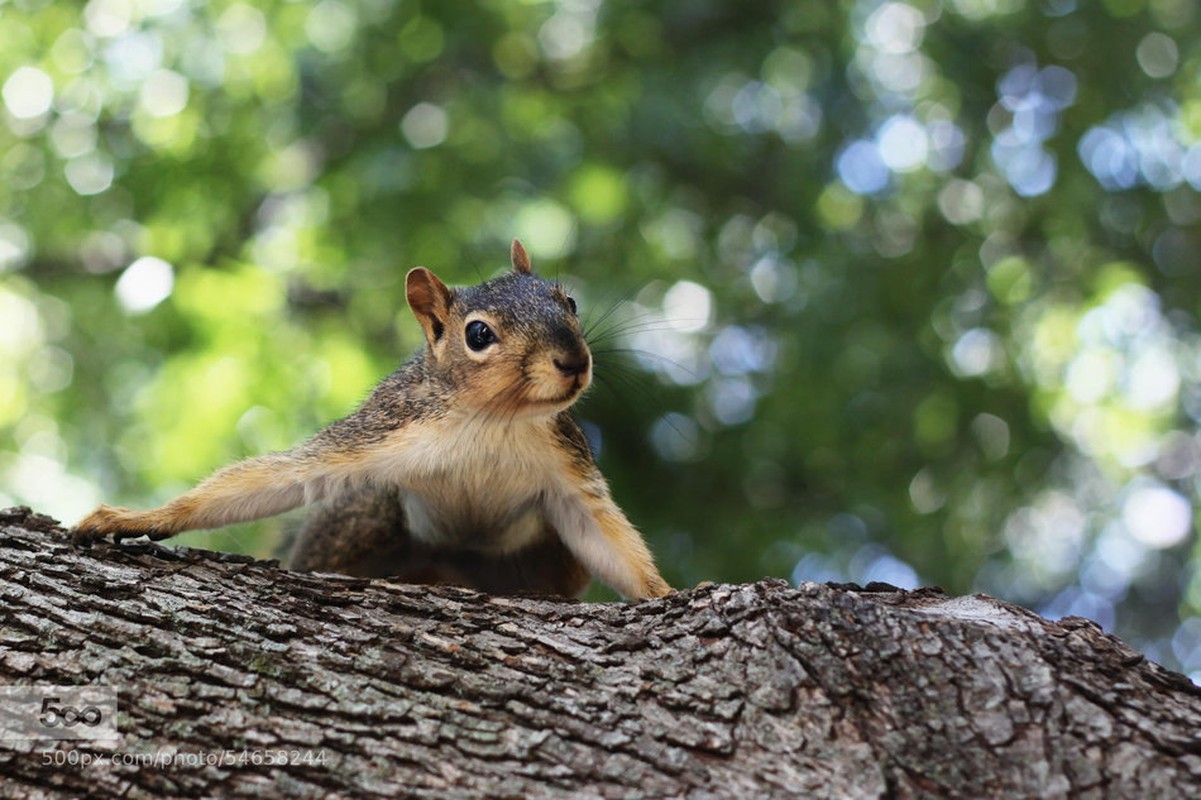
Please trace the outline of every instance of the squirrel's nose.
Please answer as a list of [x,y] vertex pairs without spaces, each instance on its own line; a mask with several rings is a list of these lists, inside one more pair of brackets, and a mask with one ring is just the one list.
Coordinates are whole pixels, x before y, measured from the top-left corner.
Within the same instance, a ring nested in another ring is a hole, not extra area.
[[561,358],[557,357],[552,360],[554,365],[565,377],[575,377],[583,374],[588,371],[590,364],[590,357],[586,354],[571,356],[573,357]]

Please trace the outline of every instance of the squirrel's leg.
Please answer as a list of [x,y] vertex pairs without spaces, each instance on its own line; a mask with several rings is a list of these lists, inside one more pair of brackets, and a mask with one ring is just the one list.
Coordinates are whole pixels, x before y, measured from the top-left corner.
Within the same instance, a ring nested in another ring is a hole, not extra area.
[[336,572],[362,577],[383,577],[397,574],[405,566],[417,560],[419,547],[407,533],[400,493],[395,489],[364,488],[341,494],[326,502],[314,506],[297,532],[284,561],[286,568],[304,571]]
[[[216,527],[271,516],[306,503],[316,493],[321,493],[329,481],[343,477],[330,470],[332,465],[301,451],[295,450],[247,459],[219,470],[196,487],[159,508],[142,511],[102,505],[77,524],[72,532],[73,542],[85,545],[111,534],[115,540],[145,535],[154,540],[163,539],[187,530]],[[348,472],[352,462],[346,461],[342,465]]]
[[659,574],[651,554],[643,539],[609,495],[607,488],[598,479],[579,492],[552,496],[547,505],[548,520],[568,549],[590,573],[632,600],[664,596],[672,589]]

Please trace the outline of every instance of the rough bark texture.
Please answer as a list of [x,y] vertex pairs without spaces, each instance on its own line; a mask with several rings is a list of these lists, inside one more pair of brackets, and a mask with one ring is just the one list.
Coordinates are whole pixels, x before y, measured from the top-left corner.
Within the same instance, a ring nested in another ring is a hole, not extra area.
[[[132,797],[294,796],[577,798],[1201,797],[1201,693],[1186,678],[1158,667],[1084,619],[1053,622],[987,597],[949,597],[938,591],[805,584],[710,585],[633,605],[494,598],[462,590],[286,572],[267,562],[139,543],[74,551],[51,519],[12,509],[0,514],[0,684],[107,684],[121,687],[120,753],[250,753],[244,763],[164,768],[117,763],[48,766],[38,744],[0,743],[0,795],[37,797],[92,792]],[[280,750],[317,755],[322,763],[269,764],[253,754]],[[56,750],[99,755],[99,748],[60,742]]]

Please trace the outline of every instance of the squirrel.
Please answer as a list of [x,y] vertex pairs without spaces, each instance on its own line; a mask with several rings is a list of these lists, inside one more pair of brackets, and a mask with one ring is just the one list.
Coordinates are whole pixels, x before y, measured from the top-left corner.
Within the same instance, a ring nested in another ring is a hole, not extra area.
[[250,458],[222,468],[194,488],[159,508],[143,511],[101,505],[71,530],[72,541],[81,547],[111,535],[115,541],[143,535],[157,541],[187,530],[218,527],[275,515],[302,505],[322,503],[301,528],[286,562],[294,570],[339,572],[362,577],[391,577],[417,583],[454,583],[494,594],[534,593],[579,596],[594,576],[630,599],[656,598],[670,592],[645,542],[615,502],[570,408],[592,382],[592,359],[573,301],[560,284],[537,276],[520,241],[512,241],[511,271],[472,287],[450,288],[424,266],[411,269],[406,276],[406,299],[426,338],[421,350],[380,383],[358,409],[291,450]]

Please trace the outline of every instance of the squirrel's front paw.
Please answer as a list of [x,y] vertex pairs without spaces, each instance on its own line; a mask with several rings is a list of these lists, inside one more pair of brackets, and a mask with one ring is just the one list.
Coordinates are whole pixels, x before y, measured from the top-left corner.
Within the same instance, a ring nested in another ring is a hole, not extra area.
[[172,535],[170,531],[164,531],[148,514],[125,508],[102,505],[78,523],[70,532],[72,544],[81,547],[88,547],[95,541],[111,535],[115,543],[125,539],[144,535],[153,540],[162,539]]
[[656,575],[648,581],[643,598],[648,599],[663,597],[673,592],[672,587],[664,580],[660,576]]

